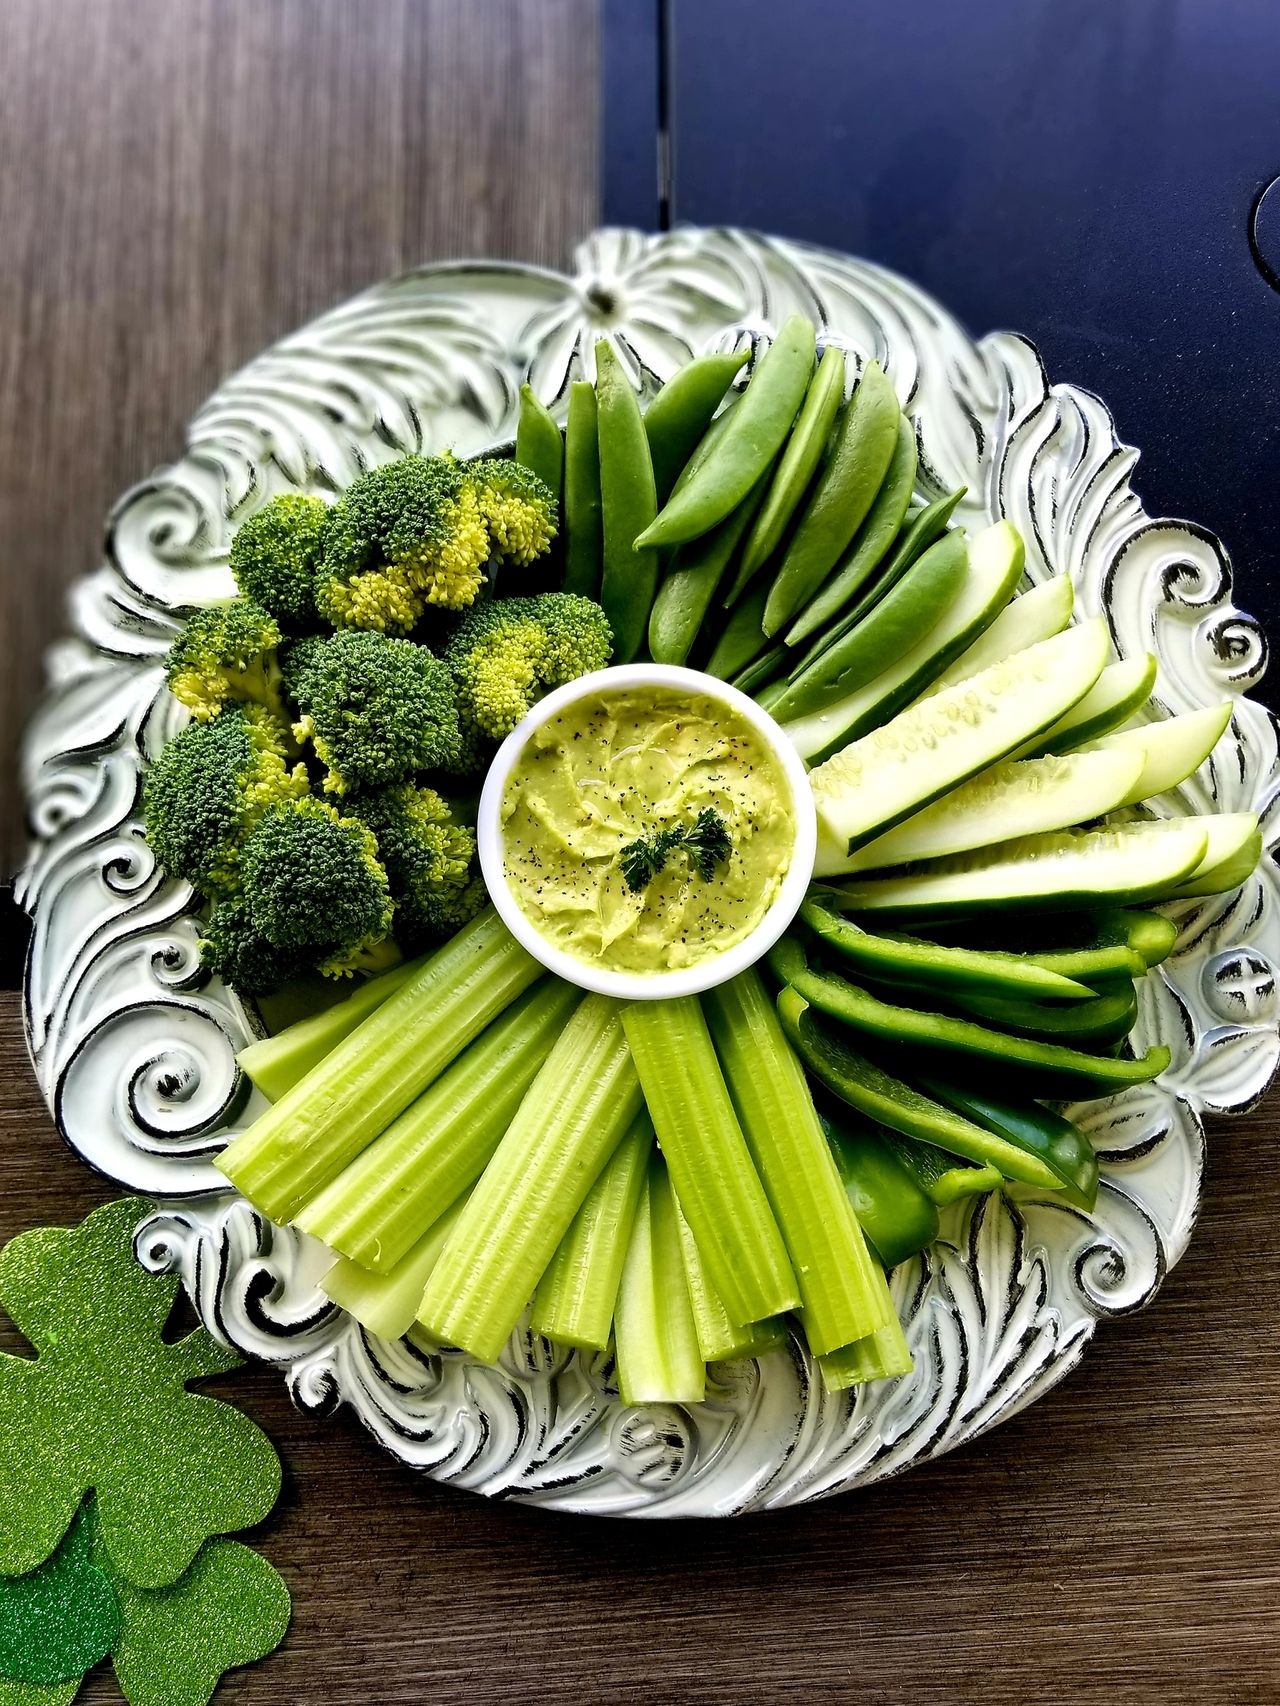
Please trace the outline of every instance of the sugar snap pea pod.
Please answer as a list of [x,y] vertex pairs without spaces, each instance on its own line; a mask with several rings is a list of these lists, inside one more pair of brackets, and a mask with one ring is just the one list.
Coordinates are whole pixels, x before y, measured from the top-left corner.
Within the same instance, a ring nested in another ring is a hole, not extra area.
[[1059,1040],[1084,1049],[1100,1048],[1119,1041],[1131,1032],[1137,1017],[1137,1000],[1132,984],[1085,1001],[1052,1007],[1038,1002],[990,996],[956,991],[948,997],[952,1005],[990,1026],[1052,1041]]
[[750,356],[749,348],[738,352],[709,354],[684,365],[663,385],[643,415],[653,465],[658,503],[664,504],[711,422],[734,379]]
[[1000,1188],[1002,1181],[998,1170],[990,1164],[980,1165],[950,1155],[937,1147],[899,1133],[885,1132],[884,1141],[930,1199],[940,1208],[970,1196],[985,1194]]
[[596,598],[600,591],[602,544],[601,493],[596,394],[592,383],[577,380],[571,386],[565,434],[564,506],[565,520],[565,570],[563,591]]
[[784,323],[767,353],[761,359],[734,411],[733,424],[696,475],[664,505],[662,511],[635,541],[641,547],[672,546],[705,533],[726,517],[760,479],[782,446],[803,399],[813,364],[815,337],[813,325],[801,316],[793,316]]
[[1094,1148],[1086,1133],[1064,1116],[1034,1101],[1014,1103],[931,1076],[921,1079],[922,1088],[966,1118],[1041,1156],[1057,1176],[1062,1194],[1076,1206],[1090,1212],[1096,1203],[1098,1184],[1098,1163]]
[[716,642],[706,668],[709,673],[729,681],[737,676],[760,654],[769,647],[761,626],[765,601],[768,595],[768,583],[763,581],[748,591],[730,613],[727,621]]
[[711,532],[678,548],[667,574],[656,595],[649,623],[649,651],[656,662],[682,665],[688,657],[725,572],[764,493],[763,479],[754,492]]
[[1058,1188],[1058,1175],[1038,1154],[1030,1153],[1013,1139],[1003,1138],[931,1098],[869,1060],[850,1045],[840,1027],[823,1022],[797,990],[788,985],[776,999],[783,1026],[811,1075],[843,1103],[880,1124],[978,1163],[994,1165],[1002,1176],[1048,1189]]
[[760,703],[768,709],[767,692],[779,670],[785,666],[786,647],[776,644],[732,678],[732,684],[748,695],[757,696]]
[[886,594],[930,547],[945,534],[950,518],[966,489],[962,487],[944,498],[937,500],[908,517],[885,564],[870,587],[846,610],[840,609],[827,626],[817,633],[790,670],[792,679],[806,669],[823,653],[845,636],[876,600]]
[[737,578],[728,596],[730,603],[777,547],[789,522],[805,494],[826,449],[844,394],[846,367],[844,353],[834,346],[826,347],[769,486],[768,493],[744,547]]
[[517,428],[515,460],[540,478],[559,499],[562,488],[564,448],[561,430],[550,413],[527,383],[520,388],[520,404]]
[[771,713],[784,722],[817,712],[864,685],[884,668],[885,660],[900,655],[919,634],[949,609],[959,595],[968,571],[968,548],[963,535],[957,532],[945,535],[915,562],[895,587],[807,670],[790,680],[785,690],[770,702]]
[[601,600],[614,634],[614,664],[625,664],[636,657],[644,643],[659,572],[658,552],[640,544],[638,539],[656,511],[656,491],[648,443],[638,399],[610,342],[602,339],[596,344],[598,434],[603,530],[603,567]]
[[[871,507],[835,573],[803,610],[785,633],[788,646],[800,644],[845,608],[848,602],[873,575],[900,534],[912,495],[918,462],[916,438],[912,422],[903,416],[899,422],[898,436],[888,468]],[[865,597],[872,603],[888,586],[881,586],[878,592],[874,587]]]
[[852,1128],[823,1111],[822,1119],[848,1198],[867,1241],[887,1268],[892,1268],[933,1243],[940,1229],[937,1205],[887,1142],[882,1131]]
[[1031,1000],[1085,1001],[1093,992],[1083,983],[1043,967],[1028,956],[999,951],[943,946],[918,937],[890,932],[871,933],[832,909],[841,903],[835,891],[814,890],[800,908],[800,917],[827,948],[847,961],[868,979],[952,997],[957,993]]
[[1017,1069],[1045,1084],[1043,1094],[1103,1095],[1156,1077],[1170,1064],[1170,1052],[1165,1046],[1154,1047],[1135,1060],[1089,1054],[1057,1044],[991,1030],[970,1020],[885,1003],[842,976],[807,965],[802,947],[792,939],[785,939],[769,953],[775,972],[823,1014],[893,1047],[931,1050]]
[[869,511],[887,472],[897,441],[901,412],[892,386],[875,361],[867,365],[836,429],[828,458],[793,533],[772,585],[764,626],[769,636],[779,631],[804,606],[838,562]]

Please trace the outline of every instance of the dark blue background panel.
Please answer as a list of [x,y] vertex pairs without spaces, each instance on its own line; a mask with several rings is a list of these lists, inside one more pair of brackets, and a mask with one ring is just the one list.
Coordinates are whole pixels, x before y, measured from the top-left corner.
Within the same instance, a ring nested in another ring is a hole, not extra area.
[[921,282],[976,332],[1012,327],[1040,345],[1051,378],[1082,384],[1107,399],[1123,437],[1144,452],[1135,483],[1149,510],[1198,520],[1222,536],[1237,568],[1237,599],[1280,633],[1280,558],[1275,541],[1280,445],[1280,296],[1262,275],[1249,245],[1250,210],[1280,167],[1280,4],[1272,0],[671,0],[669,53],[674,220],[742,224],[806,238],[882,262]]

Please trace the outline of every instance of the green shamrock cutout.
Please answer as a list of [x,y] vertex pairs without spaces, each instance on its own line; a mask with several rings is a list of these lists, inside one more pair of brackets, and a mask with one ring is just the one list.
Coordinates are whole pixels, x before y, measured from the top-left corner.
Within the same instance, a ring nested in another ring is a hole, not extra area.
[[88,1491],[96,1490],[98,1534],[118,1573],[140,1588],[163,1588],[184,1573],[207,1538],[251,1526],[267,1515],[280,1491],[280,1462],[269,1440],[250,1419],[220,1401],[186,1391],[186,1383],[237,1368],[240,1361],[200,1328],[173,1345],[161,1337],[179,1284],[175,1277],[146,1273],[133,1258],[133,1229],[151,1205],[127,1198],[96,1211],[77,1229],[42,1228],[16,1236],[0,1253],[0,1303],[37,1351],[36,1359],[0,1355],[0,1575],[23,1575],[36,1569],[56,1549]]
[[[123,1625],[112,1656],[118,1683],[130,1706],[206,1706],[225,1671],[263,1659],[281,1643],[289,1622],[291,1606],[287,1588],[276,1570],[254,1551],[230,1539],[208,1541],[186,1573],[172,1586],[153,1591],[140,1590],[114,1574]],[[110,1571],[110,1559],[100,1554],[100,1562]]]
[[78,1677],[68,1682],[50,1685],[34,1684],[10,1680],[0,1676],[0,1706],[68,1706],[80,1689],[82,1678]]
[[0,1578],[0,1677],[17,1682],[46,1685],[75,1680],[115,1648],[121,1632],[121,1609],[110,1580],[92,1559],[92,1508],[86,1505],[77,1513],[72,1528],[51,1558],[29,1575]]

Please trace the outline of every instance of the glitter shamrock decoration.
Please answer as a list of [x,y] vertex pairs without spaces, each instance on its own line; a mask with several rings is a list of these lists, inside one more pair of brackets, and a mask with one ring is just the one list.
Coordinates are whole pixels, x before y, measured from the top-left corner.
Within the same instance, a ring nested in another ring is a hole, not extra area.
[[116,1646],[121,1634],[121,1609],[108,1574],[93,1561],[92,1513],[89,1505],[81,1508],[60,1547],[35,1571],[23,1576],[0,1578],[0,1678],[35,1685],[63,1684],[78,1679]]
[[131,1258],[132,1233],[148,1204],[125,1199],[98,1210],[76,1229],[37,1229],[14,1238],[0,1254],[0,1303],[39,1354],[35,1359],[0,1356],[0,1574],[21,1575],[36,1569],[58,1546],[88,1491],[95,1490],[99,1538],[117,1573],[139,1588],[163,1588],[185,1572],[207,1538],[253,1525],[269,1512],[280,1488],[280,1465],[272,1445],[252,1421],[220,1401],[185,1390],[188,1382],[234,1369],[240,1361],[199,1329],[173,1345],[162,1338],[179,1281],[144,1272]]

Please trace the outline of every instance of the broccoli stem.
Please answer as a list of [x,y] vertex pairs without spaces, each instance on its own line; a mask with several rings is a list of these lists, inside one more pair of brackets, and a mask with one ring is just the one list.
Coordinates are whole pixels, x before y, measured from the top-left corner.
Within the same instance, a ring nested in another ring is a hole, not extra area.
[[731,1102],[704,1017],[695,997],[635,1002],[624,1010],[623,1022],[643,1089],[679,1200],[715,1288],[732,1318],[748,1324],[797,1307],[799,1294],[784,1243]]
[[555,978],[544,978],[502,1014],[360,1155],[300,1211],[295,1224],[349,1258],[379,1273],[386,1273],[401,1260],[434,1221],[483,1171],[579,999],[577,989]]
[[643,1108],[587,1195],[537,1288],[531,1319],[533,1330],[558,1343],[603,1351],[609,1343],[622,1267],[654,1140],[653,1126]]
[[707,993],[704,1003],[716,1049],[744,1133],[784,1239],[799,1285],[809,1347],[818,1355],[862,1339],[897,1320],[884,1273],[870,1255],[824,1133],[803,1070],[784,1033],[774,1005],[758,972],[752,969]]
[[652,1154],[626,1254],[615,1314],[615,1337],[619,1386],[625,1404],[660,1402],[697,1403],[705,1398],[705,1370],[683,1267],[674,1199],[668,1171],[660,1153]]
[[819,1357],[818,1362],[824,1386],[830,1392],[837,1392],[877,1380],[897,1377],[912,1372],[913,1361],[901,1326],[895,1315],[894,1321],[871,1336]]
[[581,1001],[535,1080],[475,1188],[430,1279],[418,1320],[438,1342],[456,1346],[487,1362],[495,1361],[529,1302],[537,1284],[596,1178],[640,1111],[641,1093],[619,1017],[619,1003],[595,994]]
[[465,1199],[452,1205],[389,1270],[378,1275],[342,1256],[320,1281],[321,1291],[360,1322],[367,1330],[392,1341],[403,1336],[415,1322],[428,1280],[464,1206]]
[[488,908],[428,959],[417,972],[229,1146],[217,1164],[226,1177],[268,1217],[282,1223],[343,1170],[499,1014],[540,976],[543,968],[514,940],[493,910]]
[[259,1039],[239,1052],[237,1062],[256,1088],[274,1102],[317,1065],[366,1018],[422,967],[424,957],[398,965],[368,980],[339,1002],[292,1024],[275,1035]]
[[677,1202],[676,1222],[684,1270],[700,1353],[704,1363],[760,1354],[781,1344],[784,1334],[780,1322],[768,1321],[745,1325],[733,1322],[708,1275],[695,1239]]

